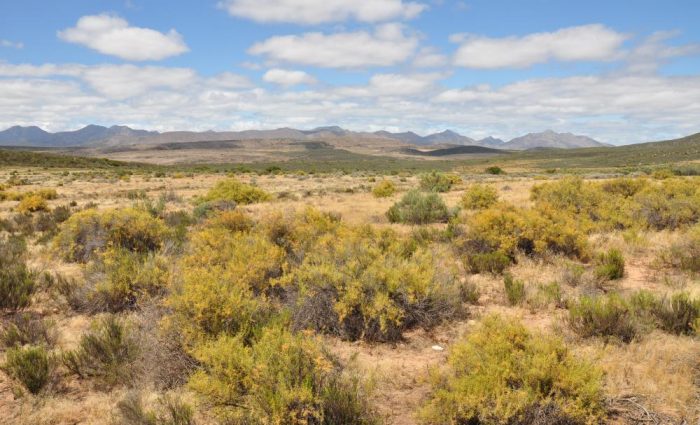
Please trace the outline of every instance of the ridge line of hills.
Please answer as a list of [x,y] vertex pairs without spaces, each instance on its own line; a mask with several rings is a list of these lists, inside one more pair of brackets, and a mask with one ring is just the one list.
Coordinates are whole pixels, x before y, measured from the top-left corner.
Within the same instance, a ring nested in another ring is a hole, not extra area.
[[411,132],[392,133],[387,131],[365,132],[350,131],[337,126],[320,127],[310,130],[300,130],[289,128],[282,128],[271,130],[217,131],[206,131],[202,132],[184,131],[159,132],[135,129],[125,126],[110,126],[89,125],[78,130],[50,133],[36,126],[14,126],[0,132],[0,146],[70,148],[112,148],[137,145],[152,146],[162,144],[227,141],[240,140],[288,140],[311,141],[342,140],[389,141],[404,145],[450,148],[457,146],[478,146],[486,148],[504,150],[524,150],[540,148],[555,148],[562,149],[609,146],[586,136],[555,132],[550,130],[538,133],[530,133],[513,139],[507,142],[493,137],[489,137],[477,140],[449,130],[424,136]]

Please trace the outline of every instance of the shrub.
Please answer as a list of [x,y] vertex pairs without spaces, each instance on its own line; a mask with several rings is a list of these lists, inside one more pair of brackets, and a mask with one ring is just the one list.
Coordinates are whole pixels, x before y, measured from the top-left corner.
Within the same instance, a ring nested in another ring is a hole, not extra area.
[[25,214],[40,211],[44,211],[48,210],[48,206],[44,198],[37,195],[32,195],[25,197],[21,200],[16,209],[20,213]]
[[241,182],[233,178],[229,178],[218,182],[203,197],[198,200],[198,203],[208,202],[231,201],[241,205],[263,202],[271,199],[271,195],[261,189]]
[[445,174],[433,171],[432,173],[425,174],[420,177],[420,188],[425,191],[436,192],[448,192],[456,182],[454,178]]
[[393,182],[389,180],[382,180],[373,188],[372,192],[375,198],[379,198],[390,197],[396,192],[396,188]]
[[653,313],[659,323],[660,328],[668,332],[676,334],[692,334],[699,331],[693,327],[700,317],[700,299],[692,300],[687,293],[678,293],[669,298],[665,298],[655,303]]
[[94,323],[91,330],[81,336],[78,348],[64,353],[63,362],[69,370],[83,378],[90,377],[95,377],[108,386],[130,383],[136,371],[135,364],[139,354],[139,344],[128,325],[111,315]]
[[614,280],[621,279],[624,275],[625,262],[622,253],[616,249],[611,249],[606,253],[600,254],[598,258],[598,265],[596,268],[596,275],[599,279]]
[[[367,404],[357,398],[362,396],[340,385],[340,377],[332,358],[320,348],[319,343],[311,337],[294,334],[275,326],[263,329],[260,334],[250,345],[246,345],[241,337],[224,336],[203,345],[196,352],[196,357],[204,367],[190,378],[190,387],[205,398],[213,407],[218,416],[230,423],[329,424],[373,424],[372,409],[359,410]],[[342,404],[337,397],[343,397]],[[339,419],[343,422],[333,422]]]
[[46,321],[36,315],[28,313],[23,313],[11,318],[5,328],[0,331],[0,344],[5,347],[11,347],[29,345],[42,345],[49,346],[53,344],[56,337],[53,330],[53,322]]
[[0,238],[0,309],[17,310],[27,307],[31,301],[31,297],[35,290],[36,285],[35,281],[36,277],[34,273],[27,268],[25,261],[26,246],[23,239],[16,237]]
[[158,410],[148,410],[144,407],[142,397],[138,392],[130,391],[123,399],[118,402],[116,406],[121,425],[194,425],[194,412],[191,406],[185,403],[179,398],[171,396],[164,396],[159,398],[158,403]]
[[497,175],[505,174],[505,171],[501,168],[497,166],[490,166],[485,169],[485,172],[486,174]]
[[193,234],[190,251],[180,262],[181,282],[169,299],[169,305],[173,308],[183,333],[192,341],[205,336],[214,336],[224,332],[233,335],[240,333],[250,334],[265,322],[269,316],[271,308],[264,295],[270,290],[270,279],[280,276],[284,259],[284,251],[260,234],[232,233],[213,228]]
[[254,224],[253,220],[248,215],[241,211],[237,210],[233,210],[231,211],[224,211],[215,215],[207,221],[206,225],[210,227],[222,227],[233,232],[241,232],[251,230]]
[[281,287],[297,289],[299,295],[293,315],[297,328],[335,334],[347,339],[394,340],[400,338],[403,330],[417,325],[430,326],[447,317],[459,315],[464,300],[457,282],[449,271],[443,274],[438,273],[433,255],[424,249],[406,253],[404,243],[392,232],[375,230],[370,228],[348,229],[321,237],[299,267],[293,270],[278,281]]
[[161,220],[154,218],[145,211],[130,208],[101,211],[91,209],[79,212],[70,217],[63,225],[61,230],[54,240],[54,245],[62,254],[67,261],[80,262],[86,262],[108,247],[123,248],[130,251],[144,253],[160,249],[168,231]]
[[437,222],[446,222],[449,218],[451,214],[444,202],[437,193],[423,194],[417,191],[413,190],[406,193],[400,201],[396,203],[387,211],[386,215],[390,222],[394,223],[417,224],[425,224]]
[[568,321],[570,327],[579,335],[585,338],[591,337],[616,338],[624,342],[630,342],[639,334],[640,330],[635,313],[629,302],[614,293],[606,296],[595,297],[583,296],[577,301],[570,303]]
[[93,265],[90,272],[91,278],[97,280],[93,292],[88,294],[91,303],[95,311],[105,311],[118,312],[135,306],[138,301],[148,296],[153,296],[163,292],[168,280],[168,266],[163,258],[152,254],[143,255],[119,248],[110,248],[102,254],[97,264]]
[[479,252],[465,256],[465,263],[467,270],[473,273],[482,273],[487,272],[495,275],[502,274],[507,267],[511,265],[511,259],[507,256],[500,252],[492,252],[478,253]]
[[33,394],[37,394],[46,386],[50,379],[53,367],[53,362],[49,354],[43,346],[30,346],[28,347],[16,347],[8,349],[6,353],[6,361],[4,368],[10,376],[18,380]]
[[510,305],[520,305],[525,298],[525,286],[523,281],[514,279],[514,277],[510,274],[506,274],[504,277],[504,286],[507,300]]
[[498,193],[496,189],[490,186],[479,184],[472,184],[465,192],[461,199],[461,206],[466,209],[483,209],[493,206],[498,200]]
[[535,411],[549,406],[567,420],[561,423],[597,424],[602,422],[605,414],[601,371],[588,362],[573,356],[561,340],[552,337],[530,333],[519,323],[492,315],[483,320],[481,326],[453,346],[448,360],[449,368],[433,375],[433,395],[420,413],[425,423],[439,424],[526,424],[526,418],[532,416]]
[[700,225],[696,225],[685,234],[667,250],[660,254],[660,259],[663,264],[684,270],[694,273],[700,272]]

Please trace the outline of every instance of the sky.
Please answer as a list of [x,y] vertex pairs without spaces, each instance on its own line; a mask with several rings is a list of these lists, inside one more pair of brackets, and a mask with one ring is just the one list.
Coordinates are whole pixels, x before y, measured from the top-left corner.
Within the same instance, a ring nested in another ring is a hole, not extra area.
[[304,129],[335,124],[356,131],[413,131],[424,134],[450,129],[474,138],[493,136],[506,139],[547,129],[591,136],[606,143],[619,144],[674,138],[700,131],[700,0],[463,0],[60,0],[0,0],[0,130],[15,125],[37,125],[49,131],[75,130],[87,124],[122,125],[152,130],[235,130],[289,127]]

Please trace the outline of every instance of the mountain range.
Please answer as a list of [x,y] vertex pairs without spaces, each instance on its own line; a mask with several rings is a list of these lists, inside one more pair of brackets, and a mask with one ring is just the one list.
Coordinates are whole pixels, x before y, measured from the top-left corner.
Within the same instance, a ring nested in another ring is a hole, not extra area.
[[608,146],[589,137],[567,133],[559,133],[549,130],[539,133],[532,133],[512,139],[508,142],[492,137],[477,140],[449,130],[424,136],[411,132],[392,133],[387,131],[365,132],[358,132],[347,130],[337,126],[320,127],[310,130],[300,130],[289,128],[283,128],[272,130],[255,130],[220,132],[210,131],[201,132],[179,131],[161,133],[154,131],[139,130],[124,126],[110,126],[89,125],[78,130],[53,133],[48,132],[36,126],[15,126],[0,132],[0,145],[9,146],[44,147],[113,147],[143,145],[156,145],[164,143],[203,142],[243,140],[287,140],[308,141],[345,140],[389,140],[404,144],[422,147],[477,146],[507,150],[523,150],[541,148],[556,148],[561,149]]

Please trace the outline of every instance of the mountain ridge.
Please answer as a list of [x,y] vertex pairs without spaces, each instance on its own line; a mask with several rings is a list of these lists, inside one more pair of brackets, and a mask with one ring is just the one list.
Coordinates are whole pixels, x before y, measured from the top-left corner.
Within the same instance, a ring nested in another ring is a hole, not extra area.
[[8,146],[45,147],[93,147],[150,145],[162,143],[190,143],[204,141],[241,140],[272,140],[277,139],[294,140],[359,139],[368,140],[375,139],[390,140],[398,143],[419,146],[475,146],[511,150],[526,150],[536,148],[557,148],[561,149],[610,146],[597,141],[589,137],[570,133],[559,133],[549,130],[538,133],[529,133],[506,142],[491,136],[477,140],[448,129],[423,136],[411,131],[393,133],[385,130],[370,132],[351,131],[338,126],[325,126],[307,130],[300,130],[288,127],[269,130],[213,131],[198,132],[194,131],[179,131],[163,132],[134,129],[127,126],[115,125],[108,127],[91,124],[77,130],[52,133],[46,131],[37,126],[14,126],[0,132],[0,145]]

